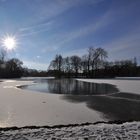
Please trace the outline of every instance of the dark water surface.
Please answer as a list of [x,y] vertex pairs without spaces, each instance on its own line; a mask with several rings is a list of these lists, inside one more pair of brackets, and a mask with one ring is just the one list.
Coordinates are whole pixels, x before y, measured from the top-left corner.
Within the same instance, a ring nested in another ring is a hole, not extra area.
[[41,80],[35,80],[36,84],[32,85],[21,86],[21,88],[37,91],[43,92],[46,93],[58,94],[75,95],[106,95],[114,93],[119,92],[115,85],[107,84],[101,84],[85,82],[80,81],[72,79],[49,79],[43,80],[39,79]]
[[73,79],[49,79],[47,80],[37,80],[35,85],[22,86],[21,88],[31,90],[43,92],[47,94],[49,93],[54,94],[62,94],[61,99],[65,100],[72,103],[82,103],[82,102],[86,103],[86,106],[91,109],[99,112],[102,113],[102,117],[109,120],[109,121],[118,120],[126,120],[124,121],[131,120],[140,120],[140,96],[133,93],[126,93],[120,92],[116,85],[106,84],[101,83],[101,84],[78,81]]

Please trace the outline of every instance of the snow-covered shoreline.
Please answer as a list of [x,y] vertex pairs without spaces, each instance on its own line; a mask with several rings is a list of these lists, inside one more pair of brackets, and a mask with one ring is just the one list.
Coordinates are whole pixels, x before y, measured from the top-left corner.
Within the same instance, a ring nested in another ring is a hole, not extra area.
[[139,140],[140,138],[140,122],[125,122],[127,123],[119,124],[106,124],[102,123],[94,125],[93,124],[89,125],[75,126],[67,126],[69,127],[64,126],[59,128],[56,127],[52,128],[47,128],[43,127],[37,128],[26,128],[11,130],[1,130],[0,133],[0,139],[3,140],[8,140],[6,139],[15,140],[46,140],[44,139],[51,140],[83,140],[106,139],[111,140],[115,139],[128,140]]
[[[30,84],[33,84],[33,81],[15,80],[3,80],[0,84],[0,113],[1,111],[0,120],[0,127],[5,127],[5,128],[0,128],[0,140],[5,140],[9,139],[18,140],[31,140],[58,139],[67,140],[65,139],[74,140],[83,140],[90,139],[88,140],[101,139],[106,139],[110,140],[115,139],[130,140],[128,139],[134,140],[132,139],[140,140],[140,122],[127,122],[120,124],[109,124],[105,123],[80,125],[80,124],[85,122],[89,122],[93,119],[94,115],[96,120],[97,117],[97,121],[101,121],[97,113],[92,110],[86,108],[84,103],[75,104],[71,104],[71,103],[61,99],[60,95],[45,94],[33,91],[23,90],[16,88],[18,86]],[[107,83],[115,85],[119,87],[121,91],[128,90],[130,93],[132,85],[134,89],[136,85],[137,87],[135,90],[136,93],[139,94],[139,87],[140,81],[124,80],[117,80],[109,79],[111,80],[93,79],[76,79],[78,80],[88,82],[103,83]],[[48,125],[50,126],[57,125],[58,122],[62,127],[29,127],[21,128],[23,126],[32,126],[30,125],[39,126]],[[66,124],[70,124],[72,121],[72,124],[78,123],[79,125],[63,126],[62,125]],[[12,126],[18,126],[19,128],[7,128]],[[78,112],[81,108],[86,110]],[[83,117],[85,113],[87,118]]]
[[128,80],[140,80],[140,77],[115,77],[115,79]]
[[15,126],[19,127],[35,125],[40,126],[45,125],[49,125],[51,126],[64,124],[62,125],[80,123],[91,122],[104,121],[104,120],[97,111],[92,110],[86,106],[83,102],[76,104],[66,100],[63,95],[53,94],[45,94],[40,92],[24,90],[17,88],[17,86],[27,85],[34,84],[33,81],[29,80],[23,80],[18,79],[14,80],[3,80],[0,84],[0,127],[8,127]]
[[138,94],[140,95],[140,80],[136,79],[135,80],[133,79],[134,80],[125,79],[121,80],[123,79],[84,79],[80,78],[82,79],[77,79],[75,80],[86,82],[97,83],[101,83],[110,84],[116,86],[116,88],[117,88],[121,91],[119,92],[124,92]]

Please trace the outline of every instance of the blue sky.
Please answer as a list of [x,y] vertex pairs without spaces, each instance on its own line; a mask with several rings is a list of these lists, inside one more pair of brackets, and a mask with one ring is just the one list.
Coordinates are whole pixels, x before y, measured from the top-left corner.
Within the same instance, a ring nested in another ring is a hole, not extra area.
[[87,52],[88,47],[92,46],[96,48],[97,47],[101,47],[107,50],[109,54],[108,60],[112,60],[129,59],[136,57],[140,63],[140,0],[0,0],[0,39],[7,34],[15,36],[18,42],[17,48],[15,50],[7,52],[8,57],[16,57],[20,59],[24,62],[24,65],[30,68],[35,68],[39,70],[46,70],[50,62],[56,54],[62,54],[63,56],[76,55],[74,54],[81,56]]

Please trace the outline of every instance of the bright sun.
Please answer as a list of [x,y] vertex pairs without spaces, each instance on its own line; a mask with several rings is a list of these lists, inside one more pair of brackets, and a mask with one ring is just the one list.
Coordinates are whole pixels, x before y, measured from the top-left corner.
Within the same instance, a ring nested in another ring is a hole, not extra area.
[[16,48],[17,41],[16,40],[14,36],[6,36],[8,37],[4,37],[2,40],[2,45],[8,50],[12,50]]

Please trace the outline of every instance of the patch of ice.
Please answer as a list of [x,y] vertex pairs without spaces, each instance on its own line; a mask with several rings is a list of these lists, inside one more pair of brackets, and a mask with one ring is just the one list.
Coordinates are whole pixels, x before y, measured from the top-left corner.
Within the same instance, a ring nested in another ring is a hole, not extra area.
[[133,80],[140,80],[140,77],[115,77],[115,79],[120,79]]
[[14,88],[16,87],[10,86],[3,86],[3,88]]
[[132,93],[136,94],[140,94],[140,80],[128,80],[114,79],[77,79],[77,80],[86,82],[97,83],[105,83],[109,84],[114,85],[120,90],[120,92]]

